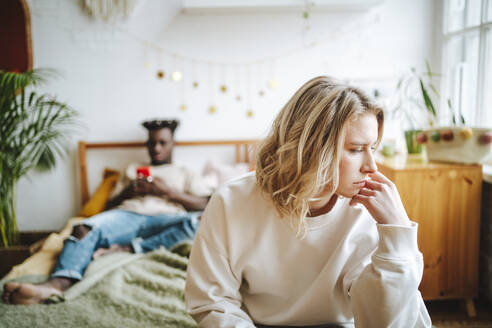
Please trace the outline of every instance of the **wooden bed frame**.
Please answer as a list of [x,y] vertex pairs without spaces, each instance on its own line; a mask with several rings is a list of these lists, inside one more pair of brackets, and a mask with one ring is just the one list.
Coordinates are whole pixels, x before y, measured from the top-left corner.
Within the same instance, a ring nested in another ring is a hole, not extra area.
[[[87,164],[87,151],[91,149],[107,149],[130,148],[138,148],[145,147],[145,141],[129,142],[91,142],[79,141],[78,146],[78,156],[80,175],[82,204],[85,204],[89,199],[88,171]],[[213,141],[184,141],[176,142],[176,146],[180,147],[185,146],[230,146],[235,148],[235,163],[250,163],[253,159],[258,140],[217,140]]]

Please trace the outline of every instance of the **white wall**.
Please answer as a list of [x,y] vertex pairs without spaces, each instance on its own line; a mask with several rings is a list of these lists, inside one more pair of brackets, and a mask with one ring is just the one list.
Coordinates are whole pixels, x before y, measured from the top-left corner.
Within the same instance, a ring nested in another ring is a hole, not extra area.
[[[138,123],[150,117],[172,117],[180,119],[181,125],[176,134],[178,140],[259,138],[265,134],[274,116],[295,90],[309,78],[323,74],[344,78],[369,90],[377,88],[388,97],[397,77],[411,66],[422,66],[426,58],[438,63],[439,51],[434,31],[435,16],[434,1],[387,0],[382,4],[365,12],[317,12],[314,7],[309,22],[311,29],[303,36],[304,21],[300,12],[220,15],[179,14],[180,1],[143,1],[130,19],[112,24],[94,21],[80,7],[81,0],[31,0],[34,66],[57,68],[64,76],[46,87],[47,91],[56,95],[79,111],[84,131],[74,137],[72,151],[67,161],[61,161],[53,172],[46,174],[31,173],[30,178],[21,181],[18,190],[18,218],[20,230],[48,230],[61,228],[68,217],[73,216],[80,207],[75,149],[77,140],[103,141],[114,140],[144,140],[145,132]],[[163,68],[168,74],[175,66],[184,72],[185,79],[182,83],[156,79],[156,69]],[[276,58],[272,61],[250,66],[250,93],[246,88],[247,65],[230,64],[251,62],[264,57]],[[262,87],[272,68],[280,85],[275,91]],[[190,88],[191,62],[181,57],[195,58],[194,73],[201,86],[197,89]],[[230,89],[226,94],[209,90],[206,86],[212,82],[216,91],[223,80]],[[246,116],[247,98],[255,114],[251,119]],[[217,106],[217,113],[211,116],[206,110],[212,102]],[[243,96],[241,103],[234,100],[237,89]],[[183,98],[189,108],[184,112],[179,110]],[[199,61],[212,61],[229,65],[208,65]],[[257,92],[261,87],[266,92],[264,97],[259,97]],[[315,40],[318,46],[302,48]],[[151,41],[147,46],[139,40]],[[176,58],[170,57],[169,52],[177,54]]]

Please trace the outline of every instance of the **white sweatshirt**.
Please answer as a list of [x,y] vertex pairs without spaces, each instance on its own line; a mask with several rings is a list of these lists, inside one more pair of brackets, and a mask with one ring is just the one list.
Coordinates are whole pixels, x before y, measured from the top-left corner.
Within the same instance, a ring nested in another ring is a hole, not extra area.
[[366,327],[431,327],[431,322],[418,288],[423,272],[423,258],[417,247],[417,224],[413,222],[411,227],[377,224],[363,206],[348,206],[350,199],[338,199],[333,209],[329,213],[308,219],[308,231],[306,237],[296,236],[296,230],[288,219],[280,217],[271,203],[256,186],[254,174],[248,174],[221,187],[213,196],[204,212],[191,254],[188,268],[185,294],[188,310],[200,327],[254,327],[254,323],[278,326],[292,326],[315,325],[331,323],[349,327]]

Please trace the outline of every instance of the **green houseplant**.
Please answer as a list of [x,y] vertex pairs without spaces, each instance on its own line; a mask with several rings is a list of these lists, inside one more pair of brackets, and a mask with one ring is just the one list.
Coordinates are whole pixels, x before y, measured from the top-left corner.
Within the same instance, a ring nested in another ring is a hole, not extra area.
[[410,72],[400,79],[397,85],[398,98],[393,114],[403,114],[408,125],[404,132],[408,154],[421,153],[425,144],[428,160],[470,164],[479,163],[486,158],[492,150],[492,129],[488,127],[477,127],[467,126],[464,118],[460,111],[456,114],[449,99],[447,101],[447,108],[450,113],[451,125],[445,126],[436,126],[437,116],[434,100],[438,100],[440,96],[432,80],[442,75],[431,72],[430,64],[426,61],[426,70],[420,74],[416,69],[412,68]]
[[434,100],[439,98],[439,94],[433,80],[441,75],[432,72],[428,61],[426,61],[426,70],[423,72],[418,72],[413,66],[410,71],[399,79],[396,88],[398,96],[396,105],[393,110],[393,115],[403,114],[407,124],[407,126],[404,132],[408,154],[422,153],[422,147],[421,143],[417,142],[417,137],[421,132],[423,127],[435,125],[437,118],[436,106],[434,104]]
[[66,154],[68,137],[75,126],[76,112],[67,105],[46,94],[38,93],[37,88],[49,78],[54,75],[54,71],[45,69],[37,69],[21,73],[0,71],[0,212],[0,246],[8,247],[16,243],[18,234],[15,206],[15,190],[19,179],[27,174],[31,169],[48,170],[54,167],[58,156]]

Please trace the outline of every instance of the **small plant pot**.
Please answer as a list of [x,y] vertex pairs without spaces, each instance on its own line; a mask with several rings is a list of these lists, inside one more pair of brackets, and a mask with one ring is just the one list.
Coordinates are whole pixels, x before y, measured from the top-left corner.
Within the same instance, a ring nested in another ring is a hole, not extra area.
[[445,127],[431,128],[423,130],[419,139],[425,139],[427,153],[428,160],[468,164],[474,164],[481,163],[490,153],[492,149],[492,128],[462,127],[451,126],[453,127]]
[[30,250],[30,245],[18,245],[7,248],[0,247],[0,278],[1,278],[10,271],[12,267],[22,262],[31,255]]
[[37,250],[38,246],[40,247],[43,240],[45,238],[52,232],[50,231],[31,231],[27,232],[19,232],[19,244],[11,246],[7,248],[4,247],[0,247],[0,279],[12,269],[12,267],[21,263],[30,256]]
[[404,132],[407,149],[408,154],[420,154],[422,153],[424,148],[422,144],[417,141],[417,136],[423,131],[421,130],[408,130]]

